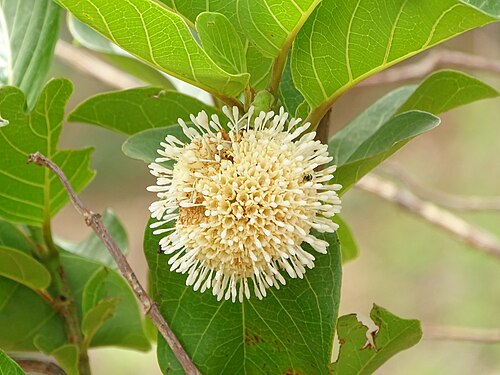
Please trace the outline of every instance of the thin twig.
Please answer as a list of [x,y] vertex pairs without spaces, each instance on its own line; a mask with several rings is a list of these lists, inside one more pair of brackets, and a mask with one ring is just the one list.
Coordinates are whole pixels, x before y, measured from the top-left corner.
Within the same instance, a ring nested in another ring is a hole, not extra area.
[[59,40],[56,45],[55,52],[56,57],[63,62],[77,69],[83,73],[92,77],[104,83],[113,88],[120,89],[126,89],[134,87],[143,86],[142,82],[129,75],[81,48],[78,48],[63,40]]
[[409,81],[422,78],[439,68],[450,67],[485,71],[500,74],[500,61],[457,51],[443,50],[438,50],[430,52],[420,60],[414,63],[390,69],[377,74],[359,83],[357,87],[363,87],[380,85],[392,83]]
[[14,358],[15,362],[26,372],[33,372],[41,374],[52,375],[66,375],[65,371],[53,362],[49,362],[41,360]]
[[386,172],[403,184],[416,195],[425,200],[431,201],[442,207],[458,210],[467,211],[495,211],[500,210],[500,197],[459,196],[443,192],[426,186],[419,183],[414,177],[398,164],[389,162],[385,162],[381,167],[383,172]]
[[356,187],[396,204],[405,209],[423,218],[429,222],[446,231],[462,241],[476,248],[481,250],[487,254],[492,255],[500,259],[500,242],[496,237],[480,228],[473,226],[461,218],[444,209],[439,207],[434,204],[421,199],[408,190],[401,188],[394,183],[371,174],[362,178],[356,185]]
[[63,185],[76,209],[84,218],[87,225],[91,227],[96,234],[103,242],[110,252],[123,276],[129,284],[143,307],[146,314],[150,316],[151,320],[165,339],[185,371],[189,375],[199,375],[200,373],[163,317],[158,306],[149,296],[143,287],[120,249],[101,220],[101,215],[94,213],[87,208],[82,201],[76,194],[64,173],[56,164],[38,152],[29,156],[28,162],[47,167],[57,175]]
[[475,328],[453,327],[424,326],[423,333],[424,331],[424,338],[430,340],[439,340],[462,341],[491,344],[500,344],[500,329],[479,329]]

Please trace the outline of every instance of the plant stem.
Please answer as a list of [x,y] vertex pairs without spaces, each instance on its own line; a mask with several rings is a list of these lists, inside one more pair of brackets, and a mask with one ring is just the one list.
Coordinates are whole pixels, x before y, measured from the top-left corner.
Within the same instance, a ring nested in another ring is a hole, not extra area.
[[[174,354],[182,366],[187,375],[199,375],[201,374],[164,318],[157,304],[153,301],[139,281],[127,260],[109,232],[102,221],[100,215],[90,211],[76,194],[64,173],[55,163],[37,151],[36,153],[29,156],[28,162],[43,166],[55,173],[66,190],[75,208],[84,218],[87,225],[91,227],[107,248],[114,259],[122,275],[129,284],[143,307],[145,312],[149,316],[161,335],[162,335],[172,350]],[[81,372],[80,375],[86,375],[90,372]]]
[[42,229],[45,245],[45,251],[40,256],[41,260],[48,269],[51,274],[56,294],[55,303],[55,307],[58,313],[63,320],[68,342],[75,345],[79,348],[79,362],[78,366],[80,375],[90,375],[91,373],[87,350],[82,344],[82,336],[80,326],[80,322],[77,311],[74,295],[62,265],[59,252],[52,238],[50,219],[47,219],[43,225]]

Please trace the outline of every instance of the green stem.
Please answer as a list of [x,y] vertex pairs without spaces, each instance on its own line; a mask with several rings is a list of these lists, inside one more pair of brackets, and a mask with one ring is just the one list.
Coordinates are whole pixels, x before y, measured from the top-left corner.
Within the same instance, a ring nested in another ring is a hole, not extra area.
[[[278,91],[286,61],[287,57],[287,53],[281,53],[276,58],[273,63],[271,77],[267,89],[275,98],[278,96]],[[285,50],[288,52],[289,47]]]
[[41,260],[46,266],[52,275],[53,285],[57,293],[56,302],[56,308],[59,315],[63,319],[68,342],[75,345],[79,348],[79,375],[90,375],[91,373],[87,349],[83,344],[83,339],[80,327],[80,322],[77,311],[74,295],[62,265],[59,252],[53,240],[52,236],[50,220],[46,220],[42,228],[43,236],[46,247],[45,251],[40,256]]

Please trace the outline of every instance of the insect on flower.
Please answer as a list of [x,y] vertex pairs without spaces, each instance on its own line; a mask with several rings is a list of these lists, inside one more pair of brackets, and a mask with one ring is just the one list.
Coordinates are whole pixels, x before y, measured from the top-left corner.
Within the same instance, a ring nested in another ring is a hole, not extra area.
[[[337,192],[342,186],[330,183],[336,166],[317,168],[332,162],[326,146],[315,140],[315,132],[307,132],[310,123],[301,124],[301,119],[290,118],[282,107],[279,113],[265,112],[255,115],[253,107],[241,117],[237,108],[223,110],[230,121],[226,129],[215,114],[210,119],[204,111],[191,116],[192,127],[179,119],[179,124],[191,142],[185,144],[168,134],[158,151],[160,156],[150,167],[151,172],[157,179],[156,185],[149,187],[149,191],[156,192],[159,199],[150,205],[151,217],[158,220],[151,225],[155,234],[163,235],[159,242],[164,253],[172,255],[168,261],[172,271],[188,274],[186,284],[202,292],[208,289],[219,299],[242,300],[251,296],[251,291],[260,299],[266,296],[266,289],[287,283],[281,272],[285,271],[292,278],[302,278],[307,268],[313,268],[315,257],[300,246],[305,241],[318,253],[326,253],[328,243],[314,236],[312,231],[333,233],[339,226],[330,219],[342,209]],[[166,161],[175,161],[172,169],[161,165]]]

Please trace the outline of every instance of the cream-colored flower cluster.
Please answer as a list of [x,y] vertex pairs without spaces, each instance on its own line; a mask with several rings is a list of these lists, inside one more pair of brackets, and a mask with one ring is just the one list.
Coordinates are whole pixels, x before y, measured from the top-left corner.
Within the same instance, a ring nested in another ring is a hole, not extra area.
[[[286,283],[281,271],[285,271],[292,278],[302,278],[307,268],[313,268],[315,257],[300,246],[304,241],[319,253],[326,253],[329,244],[311,234],[311,229],[321,232],[333,232],[339,227],[330,219],[342,208],[337,192],[342,186],[328,183],[332,178],[335,167],[318,168],[332,161],[326,146],[314,140],[315,132],[306,132],[311,124],[301,124],[301,119],[292,119],[281,109],[278,114],[262,112],[254,115],[253,107],[241,118],[236,107],[231,110],[224,107],[224,113],[231,120],[226,129],[215,114],[210,119],[204,111],[191,117],[192,127],[179,119],[179,124],[191,142],[185,144],[169,134],[158,151],[161,156],[150,166],[151,172],[157,179],[157,184],[147,189],[156,193],[159,199],[150,206],[152,217],[159,220],[150,226],[157,229],[153,233],[165,235],[160,241],[161,249],[172,256],[168,260],[171,270],[188,274],[186,283],[203,292],[210,288],[218,299],[242,300],[251,296],[251,288],[259,299],[266,297],[266,289],[273,286],[277,288]],[[161,164],[172,159],[175,163],[171,169]]]

